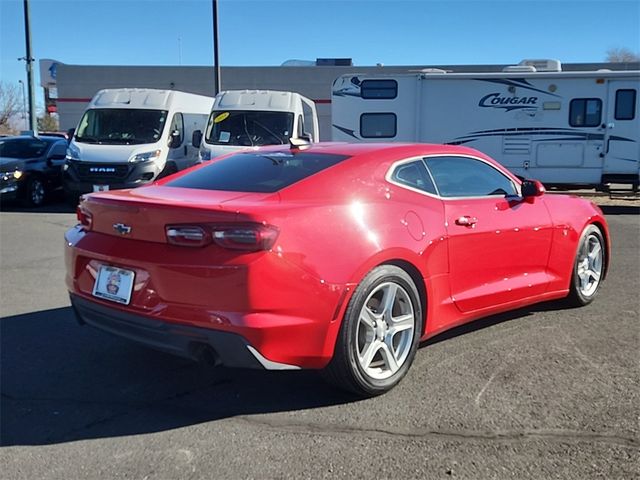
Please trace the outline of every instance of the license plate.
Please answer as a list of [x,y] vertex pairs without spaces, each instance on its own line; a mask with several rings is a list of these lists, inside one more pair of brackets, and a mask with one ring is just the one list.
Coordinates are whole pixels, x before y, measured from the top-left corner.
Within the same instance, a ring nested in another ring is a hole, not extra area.
[[93,192],[98,192],[109,191],[109,185],[93,185]]
[[93,295],[97,297],[123,304],[129,304],[134,282],[135,273],[132,271],[111,266],[102,265],[99,271],[94,286]]

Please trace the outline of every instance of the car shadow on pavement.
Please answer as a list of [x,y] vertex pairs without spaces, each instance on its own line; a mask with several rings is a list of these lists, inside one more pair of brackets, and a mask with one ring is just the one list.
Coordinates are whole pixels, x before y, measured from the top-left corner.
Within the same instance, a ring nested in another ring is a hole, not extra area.
[[0,212],[29,213],[75,213],[76,209],[68,203],[65,202],[60,199],[56,199],[56,201],[47,201],[44,205],[37,207],[27,207],[18,201],[4,201],[0,202]]
[[601,205],[599,206],[605,215],[640,215],[640,206],[630,205]]
[[[213,368],[156,351],[77,323],[70,307],[66,307],[2,318],[0,322],[0,413],[0,446],[25,445],[45,445],[82,440],[159,432],[232,417],[265,413],[292,412],[359,401],[358,397],[337,390],[324,383],[316,371],[292,371],[282,372]],[[478,320],[447,331],[423,343],[428,345],[530,315],[534,312],[564,308],[560,302],[548,302],[530,307]]]
[[231,417],[272,412],[290,412],[357,401],[356,397],[334,389],[324,383],[315,371],[277,372],[213,368],[149,349],[97,330],[77,325],[71,308],[67,307],[2,318],[0,322],[0,413],[0,445],[45,445],[81,440],[158,432]]

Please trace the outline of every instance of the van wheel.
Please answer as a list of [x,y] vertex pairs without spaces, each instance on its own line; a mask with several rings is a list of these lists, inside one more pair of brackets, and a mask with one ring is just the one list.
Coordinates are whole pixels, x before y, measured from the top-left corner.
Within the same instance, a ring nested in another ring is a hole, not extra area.
[[581,306],[586,305],[594,299],[598,292],[604,272],[605,258],[605,243],[600,229],[594,225],[589,225],[581,235],[578,248],[574,262],[570,291],[567,301],[570,305],[577,306]]
[[417,289],[412,279],[404,270],[392,265],[382,265],[372,270],[357,287],[349,303],[338,337],[333,358],[323,372],[325,379],[337,386],[363,396],[374,396],[387,392],[400,382],[413,362],[422,330],[422,310]]
[[169,161],[165,166],[161,173],[158,175],[157,179],[160,179],[178,172],[177,166],[173,162],[169,163]]

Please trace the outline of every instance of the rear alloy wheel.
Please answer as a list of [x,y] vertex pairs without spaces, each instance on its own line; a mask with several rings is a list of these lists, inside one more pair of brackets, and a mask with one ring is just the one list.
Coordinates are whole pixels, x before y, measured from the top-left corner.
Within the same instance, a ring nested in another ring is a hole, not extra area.
[[45,186],[42,180],[36,176],[32,176],[28,181],[26,188],[26,205],[33,207],[37,207],[41,206],[44,202],[46,194]]
[[580,306],[588,304],[595,298],[600,286],[604,272],[605,250],[605,245],[601,231],[594,225],[589,225],[583,232],[580,239],[579,245],[574,264],[570,293],[568,299],[569,303],[573,305]]
[[367,275],[356,289],[347,309],[337,342],[334,357],[324,373],[327,379],[338,386],[364,396],[371,396],[381,394],[393,388],[407,372],[415,356],[422,329],[422,310],[417,289],[412,279],[404,270],[392,265],[384,265],[374,269]]

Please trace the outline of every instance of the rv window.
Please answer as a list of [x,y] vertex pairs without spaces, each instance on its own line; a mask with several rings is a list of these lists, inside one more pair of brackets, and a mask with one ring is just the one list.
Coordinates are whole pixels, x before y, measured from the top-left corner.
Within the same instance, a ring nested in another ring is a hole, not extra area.
[[435,188],[427,171],[423,161],[420,160],[396,166],[391,176],[391,180],[396,183],[420,190],[432,194],[436,194]]
[[570,102],[570,115],[569,122],[571,126],[578,127],[592,127],[599,126],[601,121],[602,101],[599,99],[592,98],[590,99],[575,99]]
[[396,136],[397,126],[397,116],[393,113],[366,113],[361,115],[360,120],[360,135],[364,138],[392,138]]
[[393,99],[397,97],[397,82],[394,80],[365,80],[361,82],[361,97],[364,99]]
[[633,120],[635,117],[636,89],[626,89],[624,90],[616,90],[615,117],[616,120]]
[[433,178],[441,197],[475,197],[517,195],[517,191],[512,181],[505,175],[485,162],[473,158],[452,156],[444,156],[440,157],[426,157],[426,164]]

